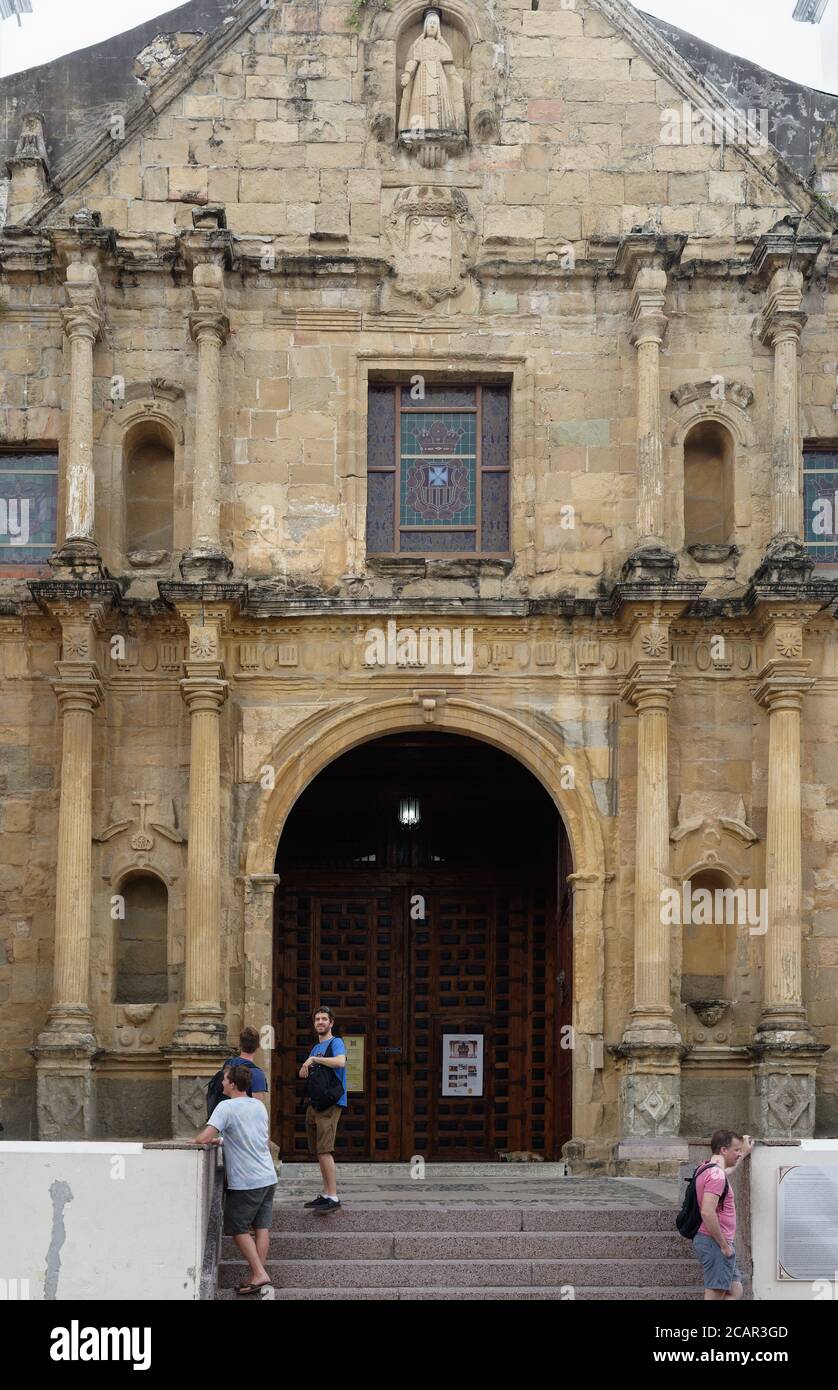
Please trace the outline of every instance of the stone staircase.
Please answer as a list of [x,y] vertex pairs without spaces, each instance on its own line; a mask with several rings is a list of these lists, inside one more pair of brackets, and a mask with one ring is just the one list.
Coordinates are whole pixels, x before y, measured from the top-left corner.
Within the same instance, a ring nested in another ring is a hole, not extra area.
[[[479,1181],[463,1181],[457,1172],[420,1184],[358,1175],[341,1183],[342,1209],[324,1218],[302,1206],[318,1190],[317,1180],[280,1182],[274,1213],[268,1266],[276,1301],[332,1298],[362,1300],[694,1300],[703,1297],[700,1268],[674,1227],[675,1201],[654,1190],[666,1185],[613,1178],[555,1178],[543,1173],[509,1174],[483,1168]],[[232,1240],[224,1238],[218,1272],[218,1299],[235,1299],[235,1287],[248,1279]]]

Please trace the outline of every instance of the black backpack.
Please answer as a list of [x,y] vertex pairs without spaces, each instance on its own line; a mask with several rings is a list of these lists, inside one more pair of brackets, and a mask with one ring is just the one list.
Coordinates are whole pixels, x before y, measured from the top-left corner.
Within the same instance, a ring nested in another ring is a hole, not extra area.
[[[223,1092],[222,1084],[225,1069],[233,1059],[232,1058],[225,1062],[223,1067],[212,1076],[206,1088],[207,1108],[207,1118],[209,1119],[217,1105],[227,1098]],[[253,1069],[255,1065],[252,1061],[241,1060],[237,1065],[245,1065]],[[248,1086],[247,1095],[252,1097],[252,1090]]]
[[[309,1103],[316,1111],[322,1111],[339,1102],[343,1095],[343,1085],[335,1069],[315,1065],[309,1073],[306,1083],[306,1095]],[[332,1056],[333,1037],[324,1056]]]
[[[702,1222],[702,1217],[696,1193],[696,1181],[699,1174],[703,1169],[713,1165],[710,1161],[699,1166],[690,1178],[684,1180],[687,1184],[681,1209],[676,1218],[675,1224],[681,1235],[687,1239],[693,1239],[697,1233]],[[723,1204],[729,1190],[729,1181],[725,1177],[725,1185],[718,1204],[719,1209]]]

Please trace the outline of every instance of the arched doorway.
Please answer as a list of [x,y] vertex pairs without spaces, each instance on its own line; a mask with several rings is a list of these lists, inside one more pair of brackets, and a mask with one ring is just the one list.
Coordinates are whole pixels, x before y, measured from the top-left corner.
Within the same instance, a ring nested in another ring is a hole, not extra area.
[[272,1074],[274,1136],[286,1160],[307,1154],[298,1069],[312,1040],[310,1010],[321,1002],[331,1006],[350,1049],[350,1104],[339,1134],[339,1160],[405,1160],[418,1153],[431,1160],[494,1159],[499,1151],[531,1151],[553,1159],[570,1136],[571,1078],[571,932],[570,855],[567,837],[553,801],[527,768],[496,747],[450,732],[410,730],[368,741],[330,762],[299,796],[284,825],[276,860],[273,1010],[277,1045]]

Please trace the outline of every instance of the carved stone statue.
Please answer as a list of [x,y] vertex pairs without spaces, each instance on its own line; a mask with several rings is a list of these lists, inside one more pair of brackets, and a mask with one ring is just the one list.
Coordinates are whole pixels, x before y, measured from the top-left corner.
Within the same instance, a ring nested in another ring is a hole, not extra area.
[[439,11],[430,8],[424,15],[423,34],[412,44],[401,80],[402,94],[398,124],[400,141],[407,148],[414,149],[424,167],[439,167],[448,155],[463,147],[466,136],[466,119],[463,82],[456,69],[451,48],[442,36]]

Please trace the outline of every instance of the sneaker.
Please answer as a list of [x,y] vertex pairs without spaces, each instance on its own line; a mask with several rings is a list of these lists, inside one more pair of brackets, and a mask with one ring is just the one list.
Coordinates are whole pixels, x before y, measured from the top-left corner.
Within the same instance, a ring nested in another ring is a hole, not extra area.
[[305,1203],[304,1206],[307,1209],[318,1209],[328,1204],[328,1199],[323,1194],[319,1194],[314,1200]]
[[333,1199],[328,1197],[323,1199],[322,1203],[317,1208],[319,1214],[324,1215],[339,1209],[341,1205],[339,1199]]

